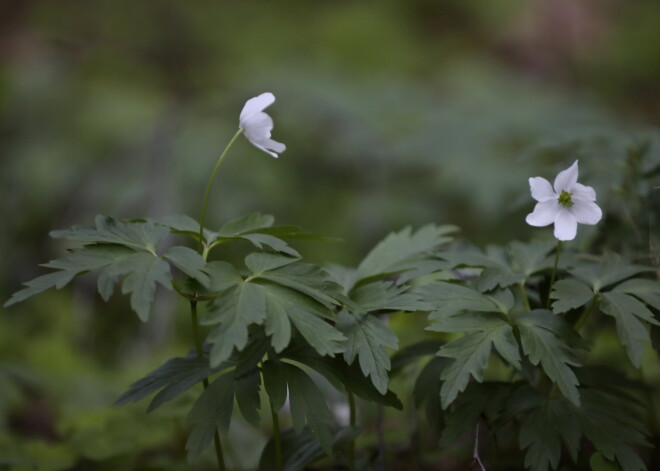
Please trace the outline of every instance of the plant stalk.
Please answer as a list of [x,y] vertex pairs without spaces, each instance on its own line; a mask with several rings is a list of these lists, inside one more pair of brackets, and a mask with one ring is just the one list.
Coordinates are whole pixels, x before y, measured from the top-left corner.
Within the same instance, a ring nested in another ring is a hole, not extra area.
[[598,297],[599,296],[595,295],[590,302],[578,319],[574,325],[574,329],[579,332],[586,322],[589,316],[594,309],[597,303]]
[[[190,302],[191,320],[196,352],[199,358],[203,356],[203,351],[201,338],[199,329],[199,325],[197,313],[197,301],[191,300]],[[214,443],[218,465],[218,470],[222,471],[226,470],[221,442],[219,433],[216,426],[214,433]],[[208,379],[204,377],[202,383],[205,390],[208,388],[209,384]]]
[[231,147],[239,136],[243,133],[243,129],[239,129],[227,145],[220,156],[213,169],[205,190],[204,197],[200,219],[200,230],[199,235],[200,249],[200,253],[204,253],[204,241],[203,234],[205,223],[206,211],[211,188],[213,182],[220,166]]
[[269,401],[271,410],[271,414],[274,438],[275,454],[275,461],[276,471],[283,471],[284,467],[283,458],[283,454],[281,440],[281,434],[278,415],[273,406],[272,402]]
[[562,245],[562,241],[558,241],[558,242],[555,254],[554,264],[548,291],[546,303],[546,308],[550,310],[551,295],[557,271],[558,263]]

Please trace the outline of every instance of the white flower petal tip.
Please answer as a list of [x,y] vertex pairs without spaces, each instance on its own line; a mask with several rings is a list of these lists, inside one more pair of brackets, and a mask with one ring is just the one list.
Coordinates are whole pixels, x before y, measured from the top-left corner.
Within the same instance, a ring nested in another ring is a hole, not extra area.
[[271,132],[274,126],[272,118],[267,114],[263,110],[275,102],[275,97],[271,92],[266,92],[247,100],[239,116],[239,126],[245,136],[254,146],[276,158],[286,149],[285,145],[271,139]]
[[602,210],[595,202],[596,198],[595,190],[591,187],[583,185],[577,182],[579,170],[577,159],[569,168],[560,172],[556,177],[553,185],[543,178],[539,177],[529,178],[531,195],[537,202],[533,212],[527,215],[526,221],[530,226],[541,227],[546,226],[554,223],[554,236],[561,241],[567,241],[572,240],[576,237],[578,224],[595,225],[602,219]]

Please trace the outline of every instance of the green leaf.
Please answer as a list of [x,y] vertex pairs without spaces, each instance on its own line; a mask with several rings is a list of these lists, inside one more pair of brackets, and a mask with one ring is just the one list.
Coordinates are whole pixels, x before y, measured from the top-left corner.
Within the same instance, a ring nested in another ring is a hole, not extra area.
[[489,291],[498,287],[505,288],[511,285],[519,283],[525,279],[526,275],[523,273],[515,271],[511,264],[510,254],[506,248],[497,246],[489,246],[486,254],[475,248],[462,249],[453,251],[443,252],[440,256],[450,262],[451,268],[461,267],[478,267],[483,268],[477,280],[477,288],[481,291]]
[[172,358],[162,365],[131,385],[128,391],[120,396],[115,404],[124,404],[138,401],[156,391],[160,391],[153,399],[148,408],[149,412],[156,409],[166,402],[175,398],[210,375],[211,371],[207,357],[198,357],[194,353],[185,358]]
[[656,309],[660,310],[660,282],[654,280],[635,278],[626,281],[616,286],[612,291],[615,292],[620,292],[633,295]]
[[326,272],[316,265],[297,263],[262,271],[253,269],[254,273],[251,277],[269,281],[290,288],[306,295],[327,307],[332,308],[340,303],[333,297],[327,293],[335,294],[339,293],[340,287],[334,283],[330,282]]
[[218,428],[223,432],[228,431],[233,410],[235,386],[233,375],[229,373],[221,376],[208,386],[195,402],[188,415],[186,422],[192,429],[186,444],[188,462],[191,463],[198,459],[204,451],[211,443]]
[[409,268],[404,263],[412,258],[428,252],[435,248],[452,240],[448,235],[458,230],[453,226],[437,226],[430,224],[414,232],[409,226],[397,233],[391,233],[371,250],[358,267],[358,280],[400,272]]
[[617,461],[623,471],[646,471],[646,465],[636,453],[630,445],[650,446],[646,440],[645,418],[644,409],[634,405],[629,401],[625,402],[608,394],[590,388],[584,390],[582,396],[582,406],[578,411],[578,416],[583,433],[594,445],[599,452],[609,461]]
[[[40,276],[26,283],[25,288],[13,294],[11,298],[3,306],[8,307],[51,288],[61,289],[79,275],[100,269],[111,264],[117,259],[134,254],[133,250],[119,246],[98,245],[73,250],[70,255],[61,259],[55,260],[43,265],[50,268],[54,268],[60,271]],[[108,295],[103,298],[108,298],[112,291],[112,282],[109,289],[105,288],[101,293]]]
[[615,254],[606,254],[598,264],[592,263],[584,263],[571,270],[572,274],[590,284],[595,292],[599,292],[601,289],[641,273],[654,271],[653,268],[630,264],[622,260],[620,256]]
[[259,213],[253,213],[246,216],[230,221],[221,227],[217,234],[220,237],[229,237],[227,238],[237,237],[251,232],[257,230],[270,227],[274,224],[274,217],[270,215],[266,215]]
[[550,379],[556,384],[563,395],[576,405],[580,405],[580,394],[578,390],[578,380],[570,366],[578,366],[579,362],[569,345],[562,341],[553,325],[556,321],[555,316],[550,311],[536,310],[517,319],[523,351],[527,354],[532,364],[541,366]]
[[[331,453],[333,437],[332,430],[333,420],[321,391],[306,373],[299,368],[288,363],[281,363],[277,373],[285,379],[288,389],[292,420],[296,432],[300,434],[304,428],[308,427],[312,435],[327,454]],[[267,386],[267,390],[277,389],[281,386]]]
[[213,292],[222,292],[242,282],[242,278],[236,270],[234,266],[229,263],[221,261],[212,261],[207,264],[206,271],[209,275],[210,280],[209,283],[208,291]]
[[203,320],[203,324],[218,324],[209,334],[207,340],[212,346],[210,357],[211,366],[215,367],[229,358],[234,350],[242,350],[248,342],[248,328],[250,324],[260,324],[266,319],[266,298],[262,286],[249,282],[241,282],[222,293],[213,303],[209,315]]
[[[199,241],[200,224],[194,219],[186,215],[171,215],[153,222],[170,228],[172,232],[185,235]],[[204,231],[204,238],[207,242],[212,238],[213,234],[212,232],[205,228]]]
[[238,376],[232,373],[223,374],[207,387],[192,406],[185,423],[193,427],[185,447],[188,452],[188,462],[193,463],[211,443],[218,428],[223,434],[228,431],[233,410],[234,399],[236,398],[242,413],[247,413],[246,418],[251,422],[258,421],[258,404],[260,381],[260,375],[257,369],[245,376]]
[[514,241],[509,244],[509,251],[511,254],[514,268],[523,273],[528,277],[537,272],[551,268],[553,264],[553,257],[549,257],[548,254],[552,249],[556,247],[556,243],[552,241],[533,241],[529,243],[523,243],[518,241]]
[[472,288],[457,284],[443,282],[439,282],[423,286],[420,291],[422,297],[428,304],[429,310],[434,310],[430,317],[430,319],[452,315],[458,312],[464,311],[493,312],[502,312],[501,305],[492,298]]
[[[491,323],[484,326],[483,330],[471,332],[444,345],[438,352],[438,356],[453,358],[453,362],[444,368],[441,378],[443,383],[440,391],[442,406],[445,410],[451,404],[460,392],[465,389],[471,376],[481,383],[483,376],[483,371],[486,367],[493,345],[503,358],[509,362],[516,368],[520,368],[520,357],[518,351],[518,344],[514,336],[512,326],[494,316],[499,321]],[[456,317],[471,316],[471,312]]]
[[444,415],[441,407],[440,398],[440,390],[441,384],[440,377],[445,367],[452,361],[448,358],[440,358],[436,357],[431,359],[420,372],[414,384],[413,391],[413,395],[415,407],[418,408],[425,404],[426,419],[429,424],[438,432],[442,430],[444,423]]
[[284,241],[276,237],[270,235],[257,233],[255,234],[248,234],[240,237],[243,239],[250,241],[256,248],[262,249],[264,245],[269,247],[275,251],[280,252],[295,257],[300,258],[301,256],[296,250],[292,248]]
[[206,263],[203,257],[197,252],[187,247],[179,246],[174,246],[169,249],[162,257],[170,262],[184,273],[197,281],[205,288],[209,288],[210,284],[210,280],[209,276],[205,271],[205,267]]
[[84,244],[98,244],[102,243],[123,245],[138,250],[143,250],[155,254],[159,244],[169,233],[169,229],[150,221],[139,221],[125,222],[117,220],[111,217],[98,215],[95,220],[96,227],[75,226],[68,230],[59,230],[53,231],[49,234],[55,238],[65,238],[72,241],[82,242]]
[[425,308],[425,303],[422,302],[419,295],[407,292],[408,287],[404,286],[398,286],[388,282],[378,281],[357,287],[351,294],[351,300],[360,312],[368,312],[382,310],[393,310],[414,311]]
[[267,300],[268,306],[266,324],[266,332],[273,337],[272,344],[276,351],[281,351],[288,343],[290,336],[290,327],[287,322],[292,322],[299,332],[320,355],[332,355],[342,351],[342,344],[346,340],[343,334],[331,325],[323,320],[322,316],[327,315],[322,306],[297,292],[284,287],[273,285],[264,285],[264,289],[267,294]]
[[606,459],[601,453],[597,452],[591,455],[590,461],[590,465],[591,471],[621,471],[621,468],[617,464],[617,463]]
[[398,348],[398,338],[385,324],[376,317],[366,314],[354,314],[343,310],[337,317],[336,326],[348,339],[344,347],[344,358],[350,366],[357,356],[361,369],[365,376],[370,377],[377,390],[382,394],[386,394],[389,380],[388,375],[391,366],[387,348],[394,349]]
[[281,354],[282,358],[290,359],[305,365],[323,376],[336,388],[340,391],[350,391],[360,398],[400,410],[404,409],[403,404],[391,390],[383,395],[375,388],[372,382],[366,379],[359,366],[355,363],[351,365],[346,364],[342,358],[334,358],[320,355],[309,346],[301,347],[297,346],[286,350]]
[[565,279],[556,282],[550,297],[555,300],[552,304],[553,312],[557,314],[564,313],[571,309],[575,309],[583,306],[593,299],[594,293],[590,287],[582,281],[575,279]]
[[[283,471],[301,471],[307,468],[312,464],[327,455],[316,441],[307,428],[297,435],[293,429],[288,429],[281,432],[281,444],[284,461]],[[349,427],[335,427],[333,430],[333,451],[341,453],[348,443],[356,439],[359,432]],[[260,459],[259,471],[272,471],[276,458],[274,442],[272,438],[265,446]]]
[[278,254],[262,253],[252,253],[245,258],[245,263],[252,273],[252,277],[260,276],[262,274],[268,271],[272,270],[294,263],[299,259]]
[[546,471],[550,469],[557,469],[561,458],[562,442],[566,446],[573,461],[577,461],[581,432],[579,421],[569,404],[562,398],[539,397],[533,409],[529,410],[522,421],[519,436],[520,448],[526,450],[525,459],[525,466],[532,471]]
[[655,320],[650,310],[642,303],[634,297],[624,293],[615,291],[602,294],[602,299],[601,308],[602,312],[615,318],[617,331],[620,341],[624,346],[633,365],[638,368],[640,367],[643,350],[643,342],[651,340],[648,330],[643,321],[653,324],[659,325],[658,321]]

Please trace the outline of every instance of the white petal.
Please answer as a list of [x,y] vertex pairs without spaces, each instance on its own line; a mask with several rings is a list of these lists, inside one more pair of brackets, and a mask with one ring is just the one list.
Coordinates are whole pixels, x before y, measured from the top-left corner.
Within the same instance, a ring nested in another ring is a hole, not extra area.
[[579,199],[583,199],[589,201],[596,201],[596,192],[592,187],[584,185],[579,183],[575,183],[572,188],[571,194]]
[[275,99],[274,95],[269,92],[265,92],[256,97],[247,100],[240,114],[239,119],[241,123],[243,122],[251,116],[262,111],[273,103],[274,103]]
[[271,131],[273,128],[273,120],[269,115],[263,112],[258,112],[241,122],[241,127],[244,131],[244,133],[249,140],[266,138],[270,137]]
[[554,189],[557,194],[559,194],[564,191],[570,192],[571,188],[576,184],[578,177],[578,161],[576,160],[572,166],[565,170],[560,172],[556,177],[554,183]]
[[530,225],[537,227],[543,227],[553,223],[559,210],[559,206],[555,199],[537,203],[533,212],[527,215],[526,222]]
[[562,208],[557,214],[555,220],[554,235],[558,240],[563,241],[573,240],[575,238],[577,231],[577,221],[572,212]]
[[549,181],[541,177],[534,177],[529,179],[529,183],[532,197],[537,201],[541,202],[546,201],[552,199],[556,199],[557,196],[554,191]]
[[259,149],[267,153],[273,157],[276,158],[280,157],[275,153],[267,149],[263,146],[251,141],[252,144]]
[[582,224],[593,225],[597,224],[602,219],[602,211],[596,203],[592,201],[587,201],[578,199],[574,199],[574,204],[570,209],[575,217],[577,222]]
[[286,145],[282,143],[275,141],[271,139],[266,139],[265,141],[260,144],[264,146],[264,147],[273,151],[279,154],[280,153],[284,152],[286,149]]

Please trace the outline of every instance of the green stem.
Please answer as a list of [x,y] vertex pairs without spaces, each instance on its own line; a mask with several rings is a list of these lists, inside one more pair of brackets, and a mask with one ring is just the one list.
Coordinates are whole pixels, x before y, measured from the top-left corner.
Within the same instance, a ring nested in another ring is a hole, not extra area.
[[203,233],[205,222],[206,212],[208,200],[212,184],[219,168],[225,157],[228,151],[239,136],[243,133],[243,129],[239,129],[229,142],[220,156],[212,172],[205,190],[204,197],[200,219],[200,230],[199,234],[200,242],[200,253],[204,253],[204,242]]
[[554,264],[550,282],[548,292],[546,303],[546,308],[550,310],[551,295],[557,271],[558,263],[562,245],[562,241],[558,241],[557,248],[555,254]]
[[[357,416],[356,403],[354,394],[350,391],[348,391],[348,395],[350,424],[351,428],[355,429],[357,422]],[[349,470],[354,471],[355,469],[355,439],[352,439],[349,444],[348,449],[348,466]]]
[[269,401],[270,404],[272,421],[274,437],[275,455],[276,459],[275,458],[276,471],[283,471],[283,456],[281,440],[281,434],[278,415],[273,406],[272,402]]
[[520,282],[519,285],[520,292],[526,309],[528,312],[532,310],[531,309],[524,282]]
[[593,310],[597,303],[598,296],[594,296],[589,304],[585,309],[578,319],[574,325],[574,329],[579,332],[586,322],[589,316]]
[[[194,341],[196,350],[198,357],[203,357],[203,352],[202,343],[199,329],[199,325],[197,313],[197,301],[191,300],[190,302],[191,318]],[[219,471],[224,471],[226,470],[221,442],[220,439],[219,433],[216,426],[214,437],[214,442]],[[205,391],[209,386],[208,378],[204,378],[202,382]]]

